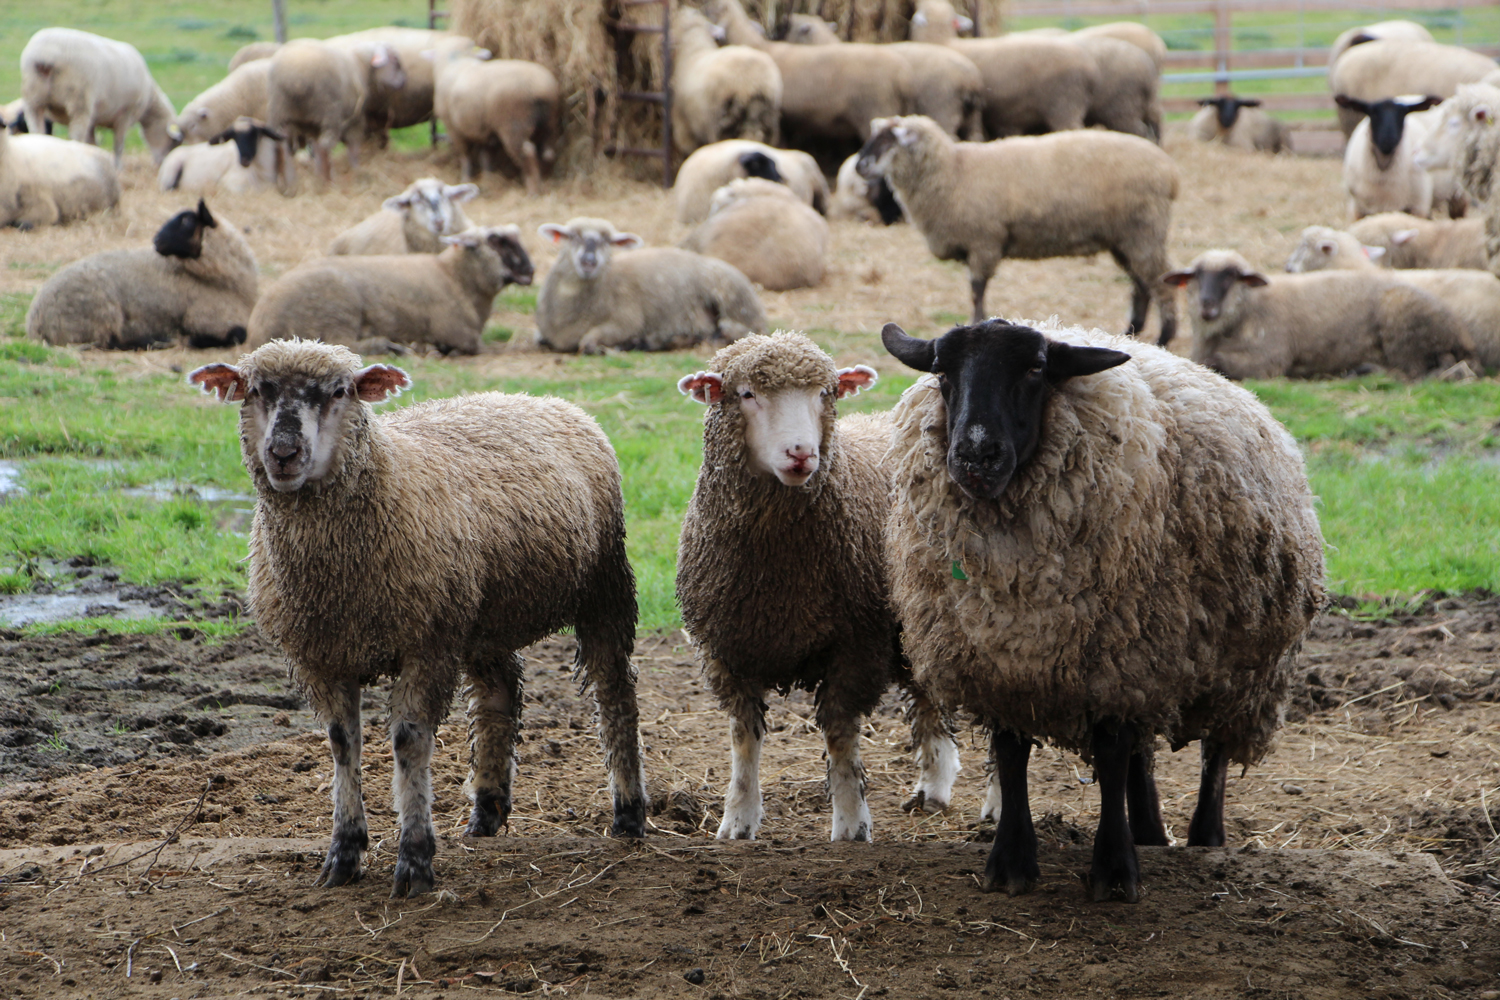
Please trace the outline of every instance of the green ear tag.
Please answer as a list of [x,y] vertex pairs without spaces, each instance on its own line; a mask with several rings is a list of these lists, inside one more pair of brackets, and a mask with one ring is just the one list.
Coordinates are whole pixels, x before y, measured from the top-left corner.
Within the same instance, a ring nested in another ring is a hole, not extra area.
[[952,577],[956,580],[965,581],[969,579],[958,560],[953,560],[951,566]]

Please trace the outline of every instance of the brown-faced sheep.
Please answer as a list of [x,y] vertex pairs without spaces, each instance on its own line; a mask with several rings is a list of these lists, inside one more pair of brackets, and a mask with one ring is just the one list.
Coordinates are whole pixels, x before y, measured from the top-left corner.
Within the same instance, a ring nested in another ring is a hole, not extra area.
[[440,253],[446,248],[441,237],[463,232],[472,225],[459,204],[477,196],[478,190],[474,184],[448,185],[436,178],[426,177],[413,182],[405,191],[385,200],[382,209],[334,238],[328,249],[329,255],[383,255],[413,253]]
[[554,75],[540,64],[519,60],[491,60],[487,49],[477,49],[467,38],[452,38],[434,48],[435,114],[444,124],[460,160],[462,180],[467,181],[483,172],[482,156],[496,142],[523,175],[528,195],[540,194],[543,164],[551,164],[555,158],[555,144],[559,131],[560,88]]
[[737,178],[755,177],[785,184],[800,198],[820,213],[826,214],[829,194],[826,180],[813,157],[798,150],[779,149],[749,140],[725,140],[699,149],[681,163],[673,187],[677,221],[689,225],[696,224],[707,217],[711,200],[715,191]]
[[673,84],[672,123],[673,140],[679,155],[684,157],[700,147],[725,139],[739,138],[775,144],[778,140],[783,81],[776,63],[768,54],[750,46],[738,45],[718,46],[713,33],[719,30],[698,11],[684,6],[673,14],[672,32]]
[[763,818],[758,765],[765,736],[766,691],[801,688],[814,693],[817,722],[826,739],[832,840],[870,841],[873,834],[858,746],[860,718],[874,708],[889,685],[898,682],[912,694],[913,744],[921,773],[910,806],[939,811],[947,806],[958,769],[957,751],[937,710],[912,683],[900,650],[900,626],[888,605],[882,539],[891,471],[882,463],[892,435],[888,413],[837,418],[837,400],[875,384],[876,372],[865,366],[836,369],[831,358],[800,333],[747,337],[717,352],[709,370],[681,378],[679,389],[707,407],[703,433],[704,461],[682,525],[676,588],[687,632],[700,653],[708,683],[731,720],[732,771],[718,838],[755,839]]
[[823,282],[829,239],[828,223],[784,185],[756,178],[737,179],[719,190],[713,198],[709,217],[680,244],[686,249],[728,262],[752,281],[766,289],[777,291],[815,286]]
[[1198,100],[1201,108],[1188,123],[1189,132],[1196,140],[1204,142],[1219,142],[1231,148],[1276,153],[1291,149],[1290,128],[1284,122],[1260,110],[1261,100],[1222,95]]
[[10,135],[0,128],[0,226],[14,225],[22,229],[66,223],[116,205],[120,196],[120,183],[110,155],[96,147],[51,136],[34,134]]
[[258,283],[255,257],[237,227],[227,220],[215,218],[201,199],[196,210],[179,211],[158,230],[151,248],[106,251],[77,260],[51,276],[33,298],[25,320],[28,336],[50,344],[81,344],[103,349],[140,349],[169,346],[222,347],[243,343],[250,314],[256,302]]
[[469,836],[493,836],[509,816],[523,672],[519,649],[571,625],[578,640],[576,676],[594,689],[612,797],[614,835],[644,837],[647,800],[641,760],[632,655],[637,617],[634,578],[627,556],[619,466],[609,442],[592,418],[563,399],[489,393],[433,400],[377,417],[370,406],[411,384],[407,374],[387,365],[365,365],[345,348],[306,341],[281,341],[263,347],[234,364],[210,364],[189,374],[189,381],[227,401],[239,401],[243,460],[258,493],[249,549],[249,604],[257,625],[289,659],[293,678],[326,726],[333,758],[333,835],[318,881],[331,888],[356,880],[368,838],[361,788],[361,688],[382,676],[392,677],[389,726],[393,762],[393,797],[400,828],[392,897],[431,891],[436,844],[430,769],[435,733],[464,679],[470,729]]
[[203,143],[180,146],[166,156],[157,174],[160,189],[202,192],[214,190],[235,193],[276,188],[283,176],[282,159],[286,154],[283,136],[256,119],[241,116],[223,133]]

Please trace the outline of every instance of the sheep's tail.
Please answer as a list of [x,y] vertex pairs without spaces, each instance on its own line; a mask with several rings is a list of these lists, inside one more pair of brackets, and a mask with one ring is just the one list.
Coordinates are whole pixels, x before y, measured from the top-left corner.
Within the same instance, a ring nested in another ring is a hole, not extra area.
[[748,96],[734,95],[726,100],[719,115],[717,135],[720,140],[735,138],[771,143],[775,142],[779,109],[761,93]]

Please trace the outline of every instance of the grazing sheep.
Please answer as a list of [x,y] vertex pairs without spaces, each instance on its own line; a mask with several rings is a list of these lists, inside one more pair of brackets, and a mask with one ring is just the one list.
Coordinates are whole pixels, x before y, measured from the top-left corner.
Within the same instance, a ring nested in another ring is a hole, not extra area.
[[389,365],[367,365],[345,348],[301,340],[267,344],[233,365],[211,364],[191,372],[188,381],[228,402],[239,401],[242,456],[258,493],[250,541],[249,604],[259,629],[283,649],[296,681],[327,728],[333,759],[333,835],[318,881],[327,888],[356,880],[368,840],[361,788],[361,688],[383,675],[393,677],[390,711],[394,801],[400,824],[392,897],[416,896],[434,887],[431,762],[435,733],[464,678],[470,730],[469,836],[492,836],[509,819],[523,670],[519,649],[571,625],[577,638],[576,676],[594,687],[617,836],[644,837],[647,799],[640,753],[634,671],[630,662],[637,618],[634,576],[627,557],[619,466],[609,442],[592,417],[562,399],[488,393],[432,400],[376,417],[370,405],[410,385],[407,374]]
[[1487,266],[1484,248],[1484,222],[1482,218],[1467,218],[1459,220],[1429,220],[1401,213],[1382,213],[1366,217],[1350,226],[1349,231],[1366,247],[1380,248],[1385,252],[1376,260],[1379,265],[1396,269],[1469,268],[1484,270]]
[[177,118],[176,127],[183,143],[205,142],[227,130],[240,116],[266,121],[269,115],[267,85],[271,64],[270,59],[259,59],[235,69],[221,81],[202,92],[185,106]]
[[1455,185],[1451,171],[1443,171],[1440,177],[1415,163],[1415,152],[1424,143],[1435,120],[1431,114],[1418,114],[1440,103],[1439,97],[1405,97],[1366,103],[1340,95],[1335,98],[1339,106],[1367,116],[1353,131],[1346,147],[1343,164],[1343,180],[1350,195],[1349,210],[1355,220],[1376,212],[1401,211],[1428,218],[1435,199],[1447,200],[1451,217],[1462,216],[1465,204]]
[[126,132],[137,123],[157,165],[174,145],[168,129],[177,114],[166,96],[153,79],[143,57],[132,45],[71,28],[46,28],[35,33],[20,54],[26,119],[30,133],[42,134],[44,117],[68,125],[70,137],[97,146],[95,131],[100,126],[112,129],[114,140],[114,166],[118,169],[122,161]]
[[[363,108],[376,91],[401,89],[406,75],[392,46],[378,42],[365,47],[345,48],[312,39],[296,39],[281,46],[270,60],[267,83],[269,125],[299,145],[304,141],[311,145],[317,173],[326,184],[331,181],[331,150],[342,140],[348,152],[351,170],[358,165],[359,147],[364,137]],[[290,155],[285,161],[288,189],[293,186],[295,169]]]
[[213,190],[237,193],[275,188],[283,174],[282,159],[285,154],[284,137],[256,119],[241,116],[225,132],[209,140],[207,144],[197,143],[176,148],[163,160],[158,176],[160,190],[179,190],[201,192]]
[[904,214],[889,185],[882,176],[868,182],[859,175],[857,168],[859,157],[857,152],[845,160],[838,171],[835,190],[830,201],[828,215],[830,219],[848,218],[871,223],[890,225],[904,220]]
[[825,219],[795,196],[787,186],[756,178],[734,180],[714,194],[709,217],[680,244],[686,249],[728,262],[750,280],[773,292],[815,286],[823,281],[830,233]]
[[1375,41],[1412,41],[1433,43],[1435,39],[1425,27],[1415,22],[1397,19],[1349,29],[1340,34],[1330,48],[1328,54],[1327,64],[1330,68],[1335,65],[1344,52],[1355,46]]
[[1158,95],[1160,68],[1140,46],[1109,35],[1073,35],[1072,41],[1093,57],[1098,70],[1098,84],[1093,93],[1085,121],[1086,126],[1097,125],[1112,130],[1140,136],[1159,143],[1161,136],[1162,110]]
[[1266,277],[1234,251],[1212,250],[1199,255],[1187,269],[1167,273],[1161,280],[1170,286],[1187,287],[1194,334],[1193,359],[1233,379],[1338,376],[1373,364],[1416,378],[1474,358],[1474,344],[1462,321],[1440,300],[1395,278],[1390,272],[1322,271],[1315,273]]
[[414,253],[439,253],[446,249],[441,237],[462,232],[472,225],[459,204],[477,195],[478,189],[474,184],[448,185],[434,177],[415,180],[404,192],[385,200],[382,209],[334,238],[328,249],[329,255],[384,255]]
[[[579,217],[564,225],[543,224],[538,232],[556,244],[565,244],[539,295],[536,309],[537,343],[554,351],[600,353],[607,349],[667,350],[685,348],[706,340],[732,341],[765,329],[767,317],[746,276],[723,261],[675,248],[639,248],[643,241],[634,234],[617,232],[612,224],[604,220]],[[616,248],[630,251],[615,255]]]
[[10,135],[0,128],[0,226],[14,225],[28,230],[38,225],[62,224],[114,206],[120,198],[120,184],[112,159],[108,153],[90,145],[40,134]]
[[273,56],[280,47],[280,43],[272,41],[259,41],[246,44],[235,52],[228,63],[228,70],[232,73],[241,66],[251,62],[267,60]]
[[797,150],[778,149],[751,140],[724,140],[699,149],[681,163],[673,187],[677,221],[691,226],[707,218],[712,195],[721,187],[738,178],[755,177],[785,184],[800,198],[821,214],[826,214],[829,194],[825,177],[812,156]]
[[1199,99],[1200,109],[1189,122],[1189,134],[1201,142],[1219,142],[1231,148],[1276,153],[1291,149],[1290,128],[1280,120],[1259,109],[1262,100],[1224,95]]
[[[1376,40],[1352,47],[1330,66],[1328,80],[1332,94],[1368,103],[1403,95],[1434,96],[1445,98],[1453,96],[1458,85],[1477,81],[1497,68],[1494,61],[1464,48],[1430,42],[1395,40]],[[1347,139],[1362,117],[1353,107],[1341,105],[1338,112],[1340,126]]]
[[678,389],[705,406],[704,461],[682,525],[676,588],[687,632],[699,650],[708,682],[731,721],[732,772],[718,839],[755,839],[763,818],[759,773],[768,689],[804,688],[814,694],[817,722],[826,738],[832,840],[871,841],[872,827],[858,745],[860,717],[872,711],[892,681],[912,694],[912,737],[921,773],[909,808],[946,809],[958,768],[957,750],[940,715],[912,681],[900,649],[900,628],[887,600],[882,539],[891,471],[882,464],[892,431],[888,414],[837,417],[837,400],[874,385],[877,374],[866,366],[836,369],[831,358],[800,333],[746,337],[715,354],[710,370],[681,378]]
[[542,163],[551,164],[555,158],[555,144],[559,131],[560,88],[555,77],[539,64],[518,60],[490,60],[488,50],[476,48],[467,38],[452,38],[433,49],[435,88],[435,115],[444,123],[461,163],[462,178],[465,182],[484,171],[480,157],[495,141],[522,173],[528,195],[540,195]]
[[673,142],[682,157],[701,147],[730,137],[773,143],[778,139],[783,83],[776,62],[766,53],[746,45],[730,45],[720,49],[713,34],[716,29],[698,10],[682,7],[673,14],[672,32],[673,86],[672,122]]
[[387,147],[389,130],[408,127],[431,119],[434,113],[435,83],[434,64],[421,54],[455,35],[445,31],[393,26],[368,29],[327,39],[327,43],[360,52],[376,44],[387,44],[394,52],[405,74],[405,83],[397,89],[375,88],[363,108],[366,134],[374,136],[381,148]]
[[884,536],[892,596],[915,679],[943,709],[967,709],[988,727],[1001,800],[995,840],[981,887],[1015,894],[1031,890],[1039,877],[1025,774],[1033,738],[1043,738],[1091,757],[1102,798],[1089,881],[1092,899],[1138,899],[1137,843],[1167,844],[1149,764],[1157,734],[1176,747],[1201,740],[1202,780],[1187,843],[1222,847],[1225,776],[1230,761],[1249,766],[1265,755],[1283,716],[1298,646],[1325,600],[1322,537],[1296,442],[1252,394],[1167,351],[1093,331],[1049,325],[1040,330],[992,319],[924,342],[887,323],[881,341],[905,365],[925,373],[894,409],[892,502]]
[[1148,307],[1154,297],[1160,310],[1160,344],[1168,343],[1176,332],[1175,301],[1155,280],[1167,269],[1166,242],[1172,203],[1178,191],[1178,172],[1170,156],[1147,140],[1114,132],[1078,131],[977,143],[955,143],[927,118],[904,117],[873,122],[873,135],[860,154],[858,172],[868,180],[885,177],[908,217],[922,232],[930,249],[939,259],[967,261],[973,297],[974,323],[983,321],[986,284],[1004,256],[1026,259],[1087,255],[1107,250],[1133,280],[1130,331],[1143,331]]
[[1139,22],[1125,21],[1107,23],[1079,29],[1071,34],[1073,38],[1080,39],[1096,36],[1112,37],[1132,44],[1145,51],[1152,61],[1159,76],[1165,63],[1167,48],[1164,40],[1147,26]]
[[534,270],[514,226],[473,229],[441,239],[449,246],[440,255],[334,256],[312,260],[289,271],[267,289],[250,317],[248,347],[253,350],[273,340],[303,336],[371,351],[401,352],[397,345],[422,345],[444,353],[475,354],[495,297],[508,283],[530,284]]
[[[29,130],[26,122],[24,110],[24,98],[20,98],[0,107],[0,129],[8,130],[10,134],[27,134]],[[51,124],[50,120],[44,125],[50,135]]]
[[26,331],[31,338],[55,345],[81,344],[103,349],[142,349],[167,346],[224,347],[245,342],[247,323],[256,301],[258,282],[255,257],[235,224],[214,218],[201,198],[196,209],[178,212],[159,229],[150,248],[99,252],[68,265],[49,278],[34,297],[26,316]]

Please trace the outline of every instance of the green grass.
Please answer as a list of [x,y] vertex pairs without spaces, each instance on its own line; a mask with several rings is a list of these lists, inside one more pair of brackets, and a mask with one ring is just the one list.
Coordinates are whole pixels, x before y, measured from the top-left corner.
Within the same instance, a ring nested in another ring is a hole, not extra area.
[[25,636],[40,636],[76,633],[90,634],[103,633],[118,635],[151,636],[172,632],[185,635],[200,634],[210,643],[235,636],[244,630],[249,623],[243,620],[219,621],[194,621],[187,623],[179,620],[160,618],[126,619],[103,618],[86,618],[26,625],[19,630]]

